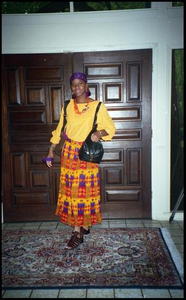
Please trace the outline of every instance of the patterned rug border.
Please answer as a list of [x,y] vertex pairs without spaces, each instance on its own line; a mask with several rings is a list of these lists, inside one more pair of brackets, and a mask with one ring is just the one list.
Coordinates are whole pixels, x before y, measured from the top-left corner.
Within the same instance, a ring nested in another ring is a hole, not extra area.
[[[36,286],[16,287],[2,286],[3,291],[4,290],[19,290],[38,289],[36,290],[43,289],[97,289],[118,289],[116,288],[123,289],[183,289],[184,279],[183,262],[179,253],[174,243],[170,234],[167,229],[168,228],[150,227],[144,227],[146,228],[141,228],[140,229],[148,229],[152,230],[153,229],[158,229],[161,235],[163,241],[169,254],[178,276],[180,280],[180,285],[178,286],[173,286],[169,285],[163,286],[134,285],[128,286],[129,285],[108,286],[105,285],[101,286],[93,286],[88,285],[76,286],[42,286],[40,287]],[[4,229],[3,231],[7,231],[22,232],[30,232],[37,231],[41,232],[48,231],[52,231],[49,229],[40,230],[34,229],[28,229],[24,230],[22,229],[8,230]],[[139,228],[126,228],[121,227],[121,228],[117,227],[119,228],[99,228],[99,230],[103,230],[108,229],[110,230],[137,229]],[[98,228],[95,229],[98,230]],[[71,228],[70,231],[71,233]],[[62,231],[61,229],[60,232]]]
[[178,250],[175,245],[169,232],[167,228],[159,228],[166,246],[169,253],[172,259],[174,265],[176,269],[183,285],[184,282],[184,276],[183,261]]
[[129,288],[129,286],[111,286],[113,287],[107,286],[83,286],[79,287],[75,286],[76,287],[70,286],[66,287],[60,286],[53,287],[55,286],[37,287],[33,286],[29,287],[1,287],[2,292],[3,291],[8,290],[57,290],[67,290],[74,289],[72,290],[78,289],[76,290],[89,289],[150,289],[167,290],[165,289],[178,290],[183,290],[183,287],[185,286],[177,286],[173,287],[169,285],[170,286],[159,287],[153,286],[155,287],[147,286],[132,286],[132,284]]

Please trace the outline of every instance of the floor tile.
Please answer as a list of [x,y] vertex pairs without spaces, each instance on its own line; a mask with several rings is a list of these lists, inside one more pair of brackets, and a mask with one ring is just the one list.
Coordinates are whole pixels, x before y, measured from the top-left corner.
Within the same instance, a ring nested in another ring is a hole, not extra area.
[[115,289],[115,298],[128,298],[126,299],[131,298],[142,298],[142,294],[140,289]]
[[126,219],[126,223],[129,224],[133,223],[131,224],[135,223],[134,224],[138,223],[141,224],[139,223],[143,224],[143,221],[140,219]]
[[184,222],[183,221],[179,221],[177,222],[178,224],[181,228],[182,229],[184,229]]
[[57,225],[56,224],[44,225],[41,224],[40,228],[39,226],[39,230],[43,230],[46,229],[49,230],[47,229],[53,230],[57,229]]
[[161,224],[157,223],[148,224],[144,223],[144,227],[147,228],[162,228]]
[[59,290],[57,289],[36,289],[34,290],[33,290],[30,298],[57,298],[59,294]]
[[183,234],[183,230],[179,229],[177,229],[167,228],[169,232],[171,235],[172,236],[183,236],[184,232]]
[[155,220],[143,220],[143,223],[146,228],[151,227],[156,227],[161,228],[162,227],[160,222]]
[[169,289],[142,289],[143,297],[146,298],[171,298],[170,294],[168,290]]
[[61,289],[59,294],[59,298],[86,298],[86,289]]
[[117,221],[109,221],[109,227],[112,228],[126,228],[127,227],[125,222]]
[[175,229],[179,229],[180,228],[179,224],[175,221],[174,221],[170,223],[168,222],[170,221],[160,221],[160,222],[163,227]]
[[5,229],[7,230],[11,230],[14,229],[12,230],[20,229],[25,225],[22,223],[7,223]]
[[39,228],[41,224],[41,222],[26,222],[26,224],[25,222],[22,228],[22,229],[26,230],[29,229],[27,230],[32,229],[39,229]]
[[184,237],[182,236],[172,236],[172,240],[173,240],[175,244],[183,244],[184,242]]
[[22,290],[6,290],[5,293],[4,293],[2,298],[7,298],[11,299],[12,298],[29,298],[32,291],[33,290],[24,290],[20,289]]
[[126,227],[127,225],[127,228],[137,228],[135,227],[140,228],[144,228],[144,225],[141,223],[127,223]]
[[9,224],[6,223],[5,223],[1,224],[1,226],[2,230],[6,228],[5,227]]
[[53,226],[53,227],[58,225],[59,222],[58,221],[54,221],[48,222],[50,221],[46,222],[41,222],[41,226],[50,226],[48,227],[52,226]]
[[137,228],[135,227],[143,228],[144,226],[143,222],[141,222],[143,221],[138,219],[134,220],[136,219],[132,219],[130,220],[126,220],[126,227],[129,228],[133,228],[131,227]]
[[27,226],[34,226],[32,225],[36,226],[38,226],[36,225],[40,226],[42,222],[25,222],[24,225]]
[[26,225],[21,229],[26,230],[35,230],[39,229],[40,225]]
[[67,228],[71,230],[71,227],[66,225],[67,224],[64,224],[60,222],[59,222],[57,226],[57,230],[60,230],[67,229]]
[[179,244],[175,243],[175,245],[179,252],[182,253],[184,252],[184,245],[183,244]]
[[99,224],[92,226],[92,229],[97,228],[109,228],[109,223],[110,222],[106,221],[103,220],[101,224]]
[[88,289],[87,292],[87,298],[94,298],[92,299],[99,298],[114,298],[114,290],[112,289],[108,289],[104,288],[106,289]]
[[171,295],[172,298],[184,298],[184,291],[183,290],[169,289],[169,291]]

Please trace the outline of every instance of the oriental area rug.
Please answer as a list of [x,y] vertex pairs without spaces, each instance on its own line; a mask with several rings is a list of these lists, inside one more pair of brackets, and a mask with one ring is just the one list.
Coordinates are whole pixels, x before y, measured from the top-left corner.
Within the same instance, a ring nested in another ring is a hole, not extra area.
[[71,228],[56,230],[3,230],[2,241],[2,286],[4,289],[29,288],[108,288],[171,288],[183,288],[182,278],[177,269],[169,249],[173,246],[167,246],[165,239],[167,233],[158,228],[126,228],[96,229],[92,228],[89,235],[84,236],[84,242],[77,248],[73,250],[65,250],[66,243],[70,237],[71,233]]

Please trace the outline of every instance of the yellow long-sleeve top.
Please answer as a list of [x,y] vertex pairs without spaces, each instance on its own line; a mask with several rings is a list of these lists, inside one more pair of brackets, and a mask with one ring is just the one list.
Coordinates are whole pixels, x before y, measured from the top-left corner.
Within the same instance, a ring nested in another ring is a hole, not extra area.
[[[89,109],[84,113],[80,115],[75,112],[74,107],[74,101],[75,100],[71,99],[67,107],[66,116],[67,123],[65,127],[66,135],[67,133],[68,138],[78,142],[83,142],[86,138],[92,129],[95,113],[96,108],[99,102],[98,100],[89,103]],[[97,130],[106,130],[108,135],[101,138],[106,141],[111,140],[115,133],[115,126],[113,121],[109,115],[107,110],[104,104],[102,103],[99,110],[97,117]],[[63,121],[64,111],[62,107],[60,119],[56,129],[52,133],[52,137],[49,141],[54,144],[58,144],[60,140],[61,136],[61,130],[63,126]],[[78,108],[80,112],[85,108],[86,103],[78,103]]]

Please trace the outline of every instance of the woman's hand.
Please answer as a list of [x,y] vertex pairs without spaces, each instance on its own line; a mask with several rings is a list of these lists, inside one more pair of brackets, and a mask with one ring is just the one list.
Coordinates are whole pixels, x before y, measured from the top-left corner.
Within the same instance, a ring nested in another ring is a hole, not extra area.
[[[46,158],[45,164],[46,162],[47,167],[51,168],[52,166],[52,162],[54,158],[54,151],[56,147],[56,144],[51,144],[49,147],[48,154]],[[50,158],[48,161],[47,158]]]
[[94,142],[98,142],[100,139],[102,135],[101,136],[101,131],[98,131],[94,132],[91,136],[91,140]]
[[52,160],[54,157],[53,150],[54,152],[55,146],[53,145],[51,146],[50,146],[47,157],[45,158],[51,158],[51,162],[50,159],[48,162],[46,159],[46,164],[50,169],[52,166]]
[[[46,165],[50,168],[52,167],[52,160],[50,161],[46,161]],[[54,156],[53,154],[52,154],[48,154],[46,158],[52,158],[53,160]]]

